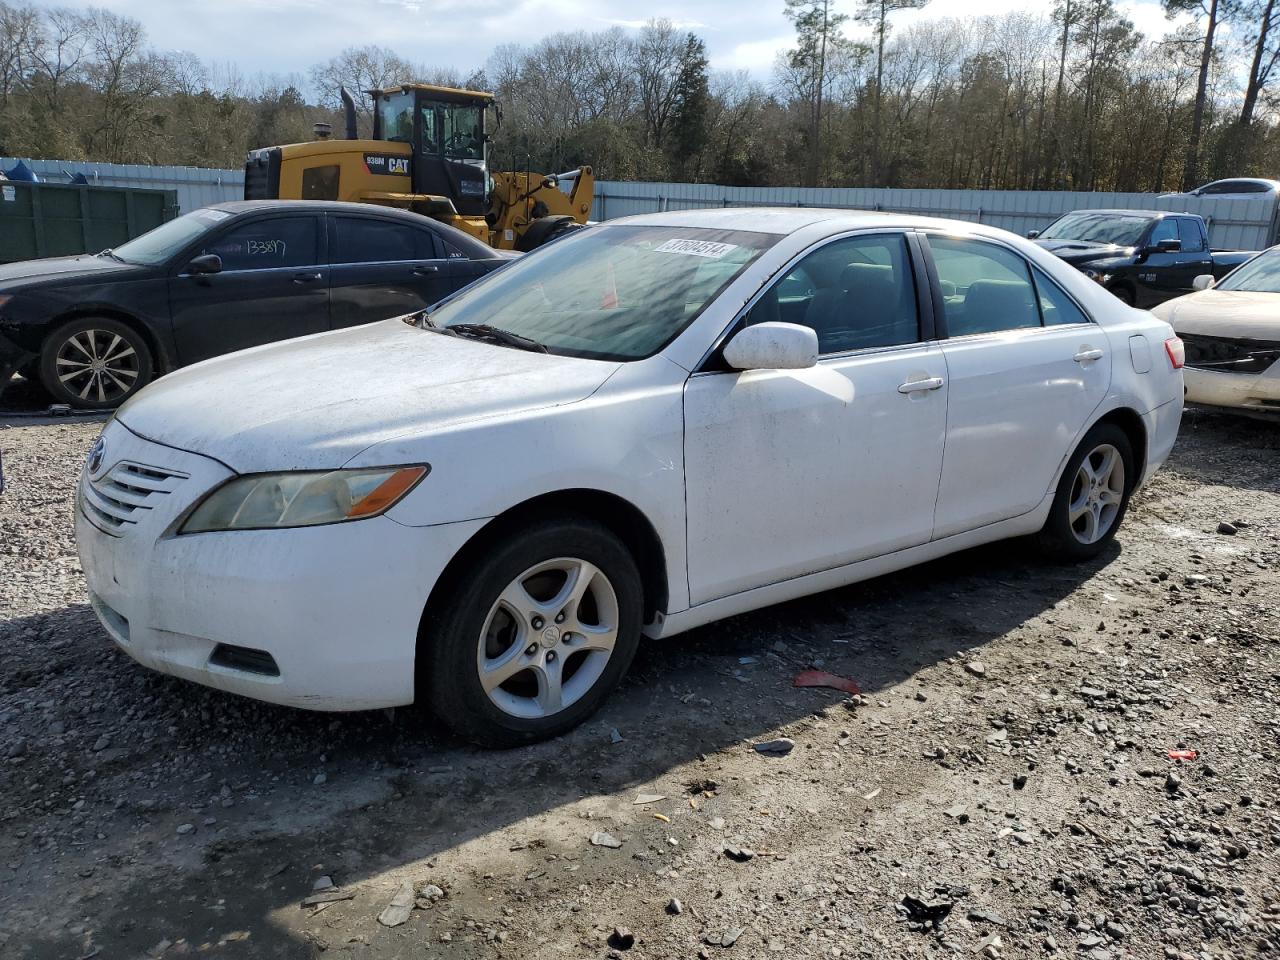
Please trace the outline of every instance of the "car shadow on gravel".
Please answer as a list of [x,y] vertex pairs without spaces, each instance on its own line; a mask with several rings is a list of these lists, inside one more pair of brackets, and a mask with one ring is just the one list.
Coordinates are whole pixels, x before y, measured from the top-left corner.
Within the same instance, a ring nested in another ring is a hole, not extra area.
[[[1182,475],[1202,482],[1270,492],[1280,492],[1280,417],[1272,421],[1189,407],[1184,413],[1178,439],[1168,466]],[[1224,446],[1229,450],[1240,450],[1240,456],[1219,454]]]
[[[136,832],[144,852],[118,878],[112,866],[126,861],[82,848],[48,857],[51,889],[78,889],[77,915],[91,917],[92,941],[105,957],[138,957],[164,939],[216,944],[233,931],[249,931],[249,938],[227,944],[218,956],[309,956],[317,948],[303,940],[301,900],[309,894],[318,863],[346,890],[401,866],[425,866],[434,856],[591,796],[621,792],[658,781],[679,765],[768,736],[846,698],[833,691],[792,688],[793,675],[814,666],[856,679],[868,697],[909,680],[922,668],[978,651],[1053,607],[1116,557],[1119,546],[1086,566],[1062,567],[1040,562],[1022,543],[1008,542],[971,550],[911,570],[736,617],[669,640],[645,643],[627,679],[596,718],[556,741],[515,751],[478,751],[433,729],[421,713],[325,715],[272,707],[154,674],[123,658],[78,607],[0,625],[0,635],[33,646],[64,635],[67,616],[76,623],[74,643],[54,652],[59,676],[74,678],[76,693],[64,702],[40,704],[39,677],[27,694],[43,723],[65,712],[84,734],[67,742],[70,764],[98,763],[97,792],[115,796],[114,833]],[[389,930],[367,922],[386,904],[368,891],[354,902],[373,945],[394,953],[423,943],[411,924]],[[16,957],[76,957],[86,941],[60,928],[24,936]],[[585,819],[577,845],[547,846],[581,858],[584,873],[617,869],[586,841],[597,826]],[[512,894],[476,863],[469,882],[501,899]],[[126,711],[126,725],[94,744],[102,711]],[[181,837],[175,828],[213,814],[218,822]],[[42,746],[32,743],[24,768],[38,775]],[[47,789],[55,790],[64,767],[51,756]],[[955,661],[956,684],[978,682]],[[85,715],[82,705],[97,692],[102,705]],[[94,869],[91,880],[75,879],[85,864]]]

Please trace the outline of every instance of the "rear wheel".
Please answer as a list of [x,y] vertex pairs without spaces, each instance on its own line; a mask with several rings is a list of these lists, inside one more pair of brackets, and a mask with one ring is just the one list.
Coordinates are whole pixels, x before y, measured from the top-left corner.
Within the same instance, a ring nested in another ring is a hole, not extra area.
[[1124,431],[1114,424],[1103,423],[1091,429],[1069,461],[1061,479],[1046,523],[1039,536],[1041,546],[1049,555],[1068,560],[1083,560],[1096,556],[1115,535],[1125,515],[1136,474],[1132,445]]
[[427,618],[418,656],[426,666],[426,677],[419,680],[437,716],[462,736],[487,746],[508,747],[553,737],[574,727],[598,708],[629,666],[639,642],[643,609],[641,581],[636,564],[622,543],[608,530],[586,519],[544,520],[514,531],[478,556],[436,615]]
[[144,338],[135,329],[119,321],[107,318],[83,318],[64,325],[47,338],[42,349],[39,366],[40,379],[55,401],[86,409],[107,409],[117,406],[151,380],[153,372],[153,358]]

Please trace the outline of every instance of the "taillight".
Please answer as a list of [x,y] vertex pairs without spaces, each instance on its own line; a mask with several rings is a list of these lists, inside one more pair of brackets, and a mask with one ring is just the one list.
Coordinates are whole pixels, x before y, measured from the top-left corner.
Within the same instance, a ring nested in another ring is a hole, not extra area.
[[1183,342],[1180,338],[1175,336],[1166,340],[1164,346],[1168,357],[1171,364],[1174,369],[1182,369],[1185,362],[1185,348]]

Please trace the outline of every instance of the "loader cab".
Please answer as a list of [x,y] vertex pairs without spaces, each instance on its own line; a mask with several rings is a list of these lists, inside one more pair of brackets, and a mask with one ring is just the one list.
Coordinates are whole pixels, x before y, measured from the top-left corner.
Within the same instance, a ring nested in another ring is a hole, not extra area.
[[490,187],[487,164],[488,136],[486,129],[486,110],[495,103],[492,94],[430,85],[407,84],[393,89],[369,91],[375,105],[373,136],[375,140],[403,142],[412,145],[411,179],[413,193],[449,197],[461,216],[484,216]]

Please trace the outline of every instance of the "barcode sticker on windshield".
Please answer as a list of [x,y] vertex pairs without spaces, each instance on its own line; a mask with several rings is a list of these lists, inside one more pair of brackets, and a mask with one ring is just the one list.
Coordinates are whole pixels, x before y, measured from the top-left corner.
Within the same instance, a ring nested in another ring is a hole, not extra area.
[[731,252],[737,249],[737,245],[725,243],[684,239],[671,239],[653,249],[658,252],[674,253],[716,259],[722,258]]

